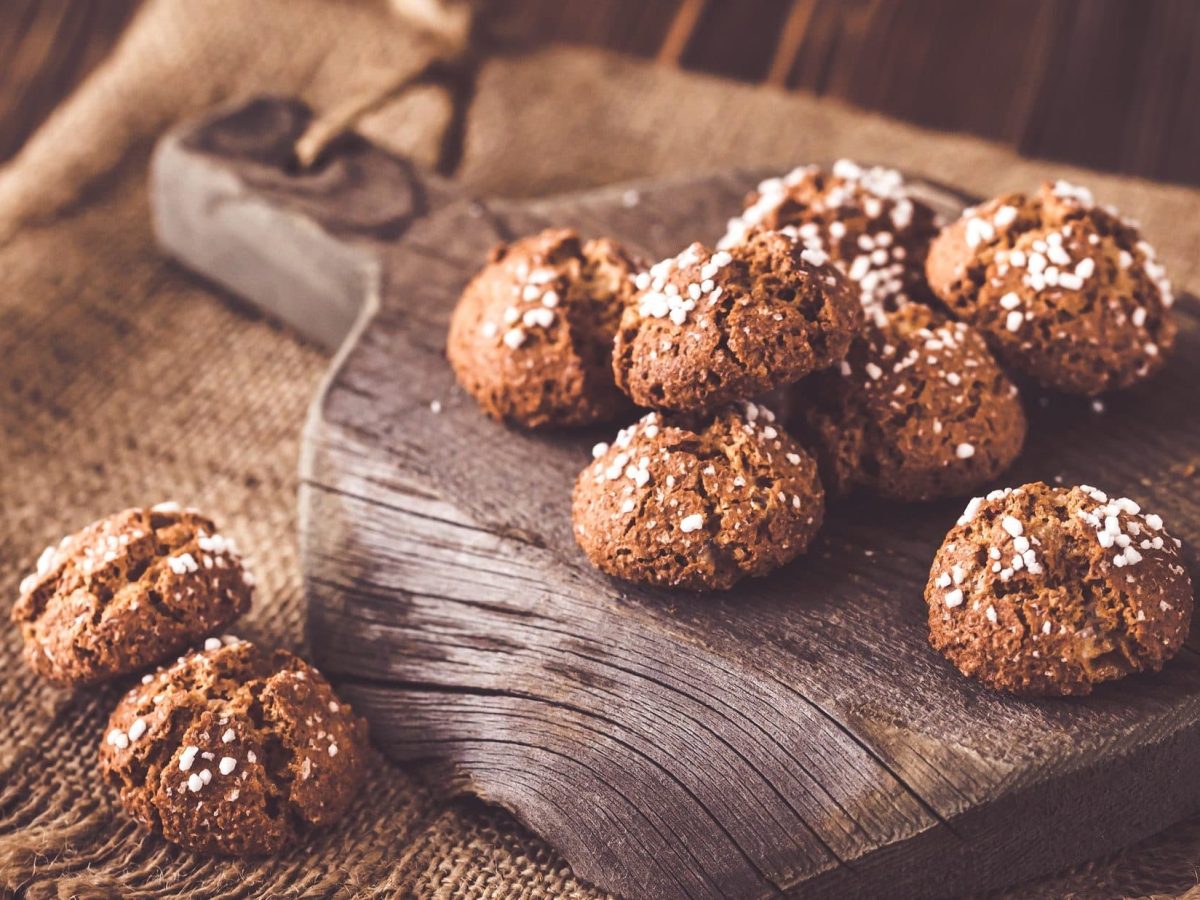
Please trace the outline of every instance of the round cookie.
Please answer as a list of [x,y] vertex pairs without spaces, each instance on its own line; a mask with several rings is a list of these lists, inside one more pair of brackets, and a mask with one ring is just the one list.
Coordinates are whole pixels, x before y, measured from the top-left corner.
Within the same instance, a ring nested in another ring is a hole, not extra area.
[[1062,489],[1037,482],[972,500],[936,555],[926,588],[931,644],[964,673],[997,689],[1025,695],[1079,695],[1091,693],[1094,684],[1142,671],[1157,671],[1177,652],[1188,632],[1193,606],[1192,585],[1180,552],[1180,543],[1168,535],[1159,516],[1144,513],[1128,498],[1111,498],[1089,485]]
[[44,550],[35,572],[24,579],[11,618],[19,624],[25,641],[25,659],[36,672],[60,685],[80,685],[103,681],[153,665],[239,618],[250,606],[254,583],[232,540],[220,535],[213,522],[196,511],[168,503],[148,508],[129,509],[100,520]]
[[862,166],[845,159],[837,161],[828,174],[816,166],[799,167],[781,177],[764,180],[748,197],[742,214],[729,221],[727,231],[718,246],[727,248],[742,243],[756,230],[789,230],[809,247],[826,253],[854,284],[866,312],[896,309],[910,300],[925,301],[933,299],[925,281],[924,264],[930,243],[939,230],[938,216],[930,206],[911,196],[900,173],[892,169]]
[[551,229],[493,249],[488,265],[468,284],[452,316],[446,353],[460,383],[493,418],[529,428],[584,425],[611,419],[629,407],[628,401],[613,383],[612,343],[622,311],[634,292],[632,279],[639,267],[616,242],[603,238],[584,242],[570,229]]
[[591,562],[604,572],[631,581],[694,590],[727,589],[744,577],[764,575],[803,553],[822,523],[825,502],[815,463],[797,443],[774,424],[774,417],[767,409],[746,403],[741,409],[727,408],[703,425],[651,413],[619,433],[612,445],[600,444],[594,450],[595,461],[581,472],[574,487],[572,511],[575,538]]
[[161,832],[166,839],[197,853],[243,856],[273,853],[317,827],[325,826],[342,816],[361,782],[366,759],[366,723],[340,702],[319,672],[286,650],[265,651],[237,637],[209,638],[204,650],[191,653],[148,676],[124,697],[112,714],[100,750],[101,769],[126,811],[144,826]]
[[1176,328],[1170,312],[1172,291],[1151,246],[1142,239],[1135,224],[1108,208],[1097,206],[1087,190],[1060,181],[1043,185],[1035,195],[1006,194],[965,212],[960,220],[943,230],[932,246],[926,265],[930,287],[956,316],[979,327],[1003,363],[1047,388],[1073,394],[1092,395],[1138,383],[1158,371],[1174,342]]
[[845,494],[860,488],[887,499],[921,501],[965,494],[1004,471],[1020,453],[1026,432],[1026,420],[1017,390],[998,366],[981,335],[965,323],[954,322],[923,304],[911,303],[894,312],[880,314],[868,324],[839,366],[811,376],[792,388],[789,423],[802,441],[816,451],[823,483],[831,495]]
[[840,360],[861,326],[862,312],[847,281],[821,252],[805,250],[801,242],[777,232],[762,232],[728,251],[713,251],[697,243],[637,277],[638,294],[625,310],[616,339],[613,362],[617,383],[638,405],[669,411],[700,412],[771,390]]

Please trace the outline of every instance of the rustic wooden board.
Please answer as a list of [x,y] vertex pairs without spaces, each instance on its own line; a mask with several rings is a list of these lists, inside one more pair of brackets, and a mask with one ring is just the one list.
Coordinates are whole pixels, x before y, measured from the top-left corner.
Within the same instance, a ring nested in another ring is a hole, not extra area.
[[[375,742],[397,760],[429,760],[450,785],[503,805],[560,850],[580,876],[633,897],[938,896],[1005,885],[1125,844],[1200,810],[1200,654],[1189,645],[1163,673],[1103,687],[1085,700],[1032,702],[998,696],[962,678],[927,647],[922,589],[933,552],[964,503],[902,505],[857,501],[835,506],[810,555],[782,571],[722,595],[700,596],[630,587],[595,572],[574,545],[569,524],[569,490],[593,443],[614,429],[551,436],[519,434],[486,419],[457,387],[443,357],[445,326],[458,293],[494,242],[555,223],[615,236],[658,258],[697,238],[714,240],[754,177],[737,172],[519,203],[467,199],[358,141],[313,176],[290,173],[285,150],[306,119],[300,107],[262,101],[167,137],[154,170],[157,218],[192,204],[186,228],[159,227],[166,249],[301,325],[322,308],[319,290],[301,289],[290,307],[278,288],[297,279],[277,245],[305,232],[311,257],[378,259],[377,278],[361,291],[365,312],[339,353],[308,420],[302,461],[301,532],[311,644],[318,663],[369,718]],[[1090,483],[1143,501],[1190,545],[1200,539],[1200,503],[1186,465],[1200,457],[1200,426],[1194,413],[1200,374],[1200,319],[1194,299],[1184,298],[1179,352],[1156,382],[1108,400],[1103,415],[1081,402],[1031,397],[1032,437],[1008,484],[1038,478]],[[196,244],[227,244],[232,232],[242,244],[234,263],[197,253]],[[404,212],[364,225],[364,199]],[[194,198],[208,194],[220,213],[206,218]],[[271,227],[245,228],[245,216]]]

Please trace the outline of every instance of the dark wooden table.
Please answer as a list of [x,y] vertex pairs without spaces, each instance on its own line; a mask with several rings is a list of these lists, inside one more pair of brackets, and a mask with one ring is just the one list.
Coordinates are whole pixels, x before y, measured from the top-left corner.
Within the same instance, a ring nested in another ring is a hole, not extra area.
[[[825,94],[927,126],[975,133],[1016,146],[1021,152],[1161,179],[1200,184],[1200,3],[1193,0],[1017,0],[989,4],[949,0],[488,0],[488,33],[495,44],[506,46],[551,39],[593,44],[687,68]],[[4,0],[0,14],[0,161],[9,158],[44,117],[110,49],[141,0]]]

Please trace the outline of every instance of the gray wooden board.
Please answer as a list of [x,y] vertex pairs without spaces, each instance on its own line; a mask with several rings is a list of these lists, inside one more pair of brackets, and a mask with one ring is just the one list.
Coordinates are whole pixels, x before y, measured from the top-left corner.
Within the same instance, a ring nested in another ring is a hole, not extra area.
[[[522,202],[478,201],[357,139],[345,143],[313,175],[292,172],[287,151],[308,115],[295,103],[260,100],[183,127],[163,140],[155,166],[154,214],[167,251],[328,343],[349,332],[310,414],[302,446],[301,533],[312,654],[346,697],[368,716],[375,743],[397,761],[428,760],[447,785],[504,806],[561,851],[581,877],[632,897],[939,896],[1005,885],[1126,844],[1200,809],[1200,657],[1190,645],[1161,673],[1105,686],[1087,699],[1032,702],[999,696],[961,677],[927,646],[922,590],[932,555],[964,501],[905,506],[860,500],[836,504],[809,555],[768,578],[750,581],[723,595],[682,594],[620,584],[590,568],[572,541],[569,489],[594,444],[616,429],[532,436],[493,423],[458,389],[444,358],[445,327],[459,292],[495,242],[554,224],[617,237],[657,259],[696,239],[715,240],[756,174],[734,172]],[[1192,297],[1180,302],[1181,340],[1168,370],[1152,383],[1108,399],[1101,415],[1082,400],[1030,396],[1031,437],[1007,484],[1036,479],[1091,483],[1152,507],[1187,544],[1200,540],[1197,482],[1181,473],[1200,453],[1195,406],[1200,375],[1200,316]],[[357,283],[363,311],[353,328],[342,310]],[[930,185],[921,188],[942,205],[955,206],[954,195]],[[285,245],[305,240],[303,264]]]

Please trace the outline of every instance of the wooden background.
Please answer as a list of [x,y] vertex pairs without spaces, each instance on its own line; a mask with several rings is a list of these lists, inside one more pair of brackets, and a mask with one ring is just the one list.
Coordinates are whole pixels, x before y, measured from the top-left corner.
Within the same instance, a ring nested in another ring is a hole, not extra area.
[[[1200,4],[1197,0],[1006,0],[1002,4],[963,0],[484,0],[491,42],[510,49],[537,40],[560,39],[597,45],[698,70],[837,96],[864,107],[933,127],[967,131],[1012,144],[1024,153],[1167,180],[1200,184]],[[55,104],[103,57],[137,9],[140,0],[2,0],[0,16],[0,161],[10,157]]]

